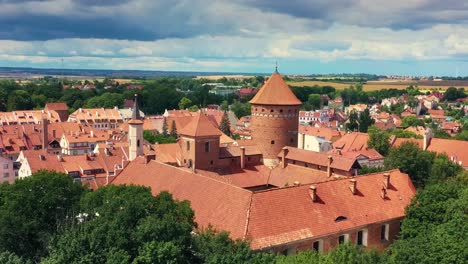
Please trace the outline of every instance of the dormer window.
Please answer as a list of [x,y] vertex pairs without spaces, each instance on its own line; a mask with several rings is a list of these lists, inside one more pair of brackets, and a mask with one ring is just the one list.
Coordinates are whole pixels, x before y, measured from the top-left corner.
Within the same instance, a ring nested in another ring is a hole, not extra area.
[[339,222],[347,220],[347,217],[343,216],[338,216],[335,220],[335,222]]

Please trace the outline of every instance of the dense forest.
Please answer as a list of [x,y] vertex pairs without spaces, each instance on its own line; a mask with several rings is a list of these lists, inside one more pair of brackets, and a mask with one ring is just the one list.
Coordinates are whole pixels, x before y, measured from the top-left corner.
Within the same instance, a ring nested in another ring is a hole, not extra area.
[[307,251],[288,256],[278,255],[272,252],[254,252],[250,250],[248,241],[231,240],[227,232],[198,228],[189,202],[174,200],[167,191],[153,197],[149,188],[132,186],[106,186],[92,192],[63,173],[41,171],[28,178],[18,180],[12,184],[5,183],[0,185],[0,263],[10,264],[31,263],[337,263],[463,263],[466,259],[468,249],[466,241],[468,200],[468,174],[464,172],[449,178],[433,182],[420,189],[407,210],[407,216],[402,225],[400,238],[384,252],[378,252],[370,248],[361,248],[355,245],[345,244],[327,253]]

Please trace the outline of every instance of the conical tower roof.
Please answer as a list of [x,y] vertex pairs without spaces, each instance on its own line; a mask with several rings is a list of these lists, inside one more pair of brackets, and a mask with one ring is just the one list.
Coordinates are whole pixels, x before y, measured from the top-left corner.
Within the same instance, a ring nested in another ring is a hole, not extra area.
[[266,82],[259,91],[250,102],[251,104],[270,105],[301,105],[302,103],[294,94],[278,72],[279,71],[275,71]]

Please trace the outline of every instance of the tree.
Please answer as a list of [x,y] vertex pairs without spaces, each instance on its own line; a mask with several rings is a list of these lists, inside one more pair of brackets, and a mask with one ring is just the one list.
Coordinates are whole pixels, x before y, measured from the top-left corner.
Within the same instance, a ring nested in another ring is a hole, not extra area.
[[186,109],[190,106],[192,105],[192,101],[188,98],[187,97],[183,97],[179,102],[179,109],[182,110]]
[[390,149],[390,139],[389,135],[385,132],[379,129],[378,127],[374,126],[370,127],[368,132],[369,136],[368,145],[369,148],[373,148],[382,155],[386,156],[388,153]]
[[451,138],[450,134],[444,130],[436,128],[434,129],[432,129],[433,134],[434,138],[438,138],[449,139]]
[[308,97],[308,103],[312,108],[312,110],[320,109],[321,105],[321,99],[320,94],[310,94]]
[[6,184],[0,185],[0,252],[7,251],[32,260],[36,261],[46,254],[47,250],[48,240],[64,222],[66,219],[73,218],[78,211],[79,199],[84,190],[81,184],[74,182],[70,176],[60,173],[45,171],[39,171],[31,176],[17,181],[12,184]]
[[232,112],[233,111],[237,118],[242,118],[240,117],[246,116],[251,114],[251,109],[250,104],[246,103],[247,104],[244,104],[238,101],[235,101],[231,107]]
[[16,90],[12,92],[8,98],[7,106],[7,110],[9,111],[20,110],[26,110],[31,109],[33,108],[33,104],[31,98],[31,97],[27,91],[23,90]]
[[227,100],[224,100],[221,105],[221,110],[225,111],[229,111],[229,104]]
[[187,201],[181,202],[175,201],[169,193],[163,192],[154,197],[149,188],[136,186],[120,186],[110,185],[101,188],[94,192],[85,193],[81,201],[81,217],[68,225],[67,229],[63,234],[59,234],[52,242],[50,248],[50,255],[44,263],[132,263],[187,263],[192,262],[193,256],[191,245],[191,232],[195,226],[194,215]]
[[412,116],[407,116],[402,119],[402,121],[401,126],[405,128],[412,126],[423,126],[425,125],[423,120],[416,118],[418,117]]
[[168,126],[166,118],[164,116],[163,120],[162,135],[166,137],[168,136]]
[[172,120],[170,133],[169,135],[175,138],[177,138],[177,134],[178,136],[176,125],[175,120]]
[[359,126],[358,119],[359,121],[359,118],[357,112],[353,110],[350,114],[349,116],[348,123],[347,121],[346,126],[347,130],[351,131],[355,131],[358,130]]
[[225,110],[224,113],[220,122],[220,124],[219,129],[225,134],[229,136],[231,135],[230,127],[230,123],[227,112]]
[[406,216],[401,226],[400,238],[388,249],[388,263],[465,263],[467,254],[467,244],[466,235],[468,232],[468,216],[466,213],[468,206],[468,174],[465,172],[457,177],[441,183],[429,185],[424,189],[419,191],[413,199],[406,211]]
[[199,107],[197,105],[193,105],[191,106],[187,109],[191,112],[195,112],[199,111]]
[[365,133],[367,133],[369,127],[375,123],[375,121],[370,115],[369,109],[366,108],[360,115],[359,118],[359,131]]

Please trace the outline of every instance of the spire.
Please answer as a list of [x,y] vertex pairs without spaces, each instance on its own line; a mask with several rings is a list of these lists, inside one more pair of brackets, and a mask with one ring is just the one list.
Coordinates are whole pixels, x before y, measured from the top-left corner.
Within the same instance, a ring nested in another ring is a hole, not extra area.
[[138,104],[138,94],[135,94],[134,97],[134,105],[132,111],[132,120],[140,120],[140,114]]
[[275,72],[273,73],[279,73],[278,70],[278,61],[276,60],[275,68]]

